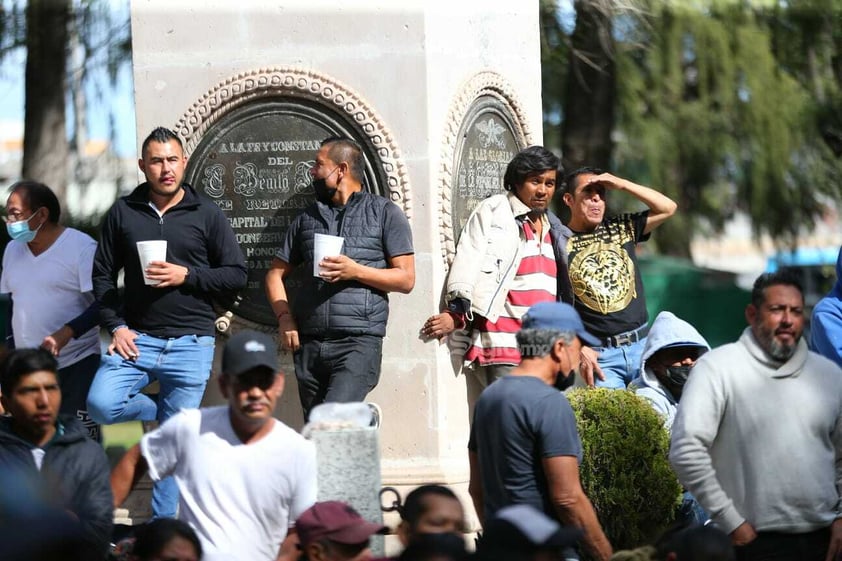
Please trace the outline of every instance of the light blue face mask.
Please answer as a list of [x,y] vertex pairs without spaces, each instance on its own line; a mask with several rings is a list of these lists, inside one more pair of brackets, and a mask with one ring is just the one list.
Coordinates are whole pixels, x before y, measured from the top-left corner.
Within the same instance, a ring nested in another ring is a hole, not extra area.
[[35,215],[39,209],[36,209],[29,218],[13,222],[9,222],[6,224],[7,232],[12,239],[26,243],[32,242],[43,224],[39,225],[34,231],[29,229],[29,222]]

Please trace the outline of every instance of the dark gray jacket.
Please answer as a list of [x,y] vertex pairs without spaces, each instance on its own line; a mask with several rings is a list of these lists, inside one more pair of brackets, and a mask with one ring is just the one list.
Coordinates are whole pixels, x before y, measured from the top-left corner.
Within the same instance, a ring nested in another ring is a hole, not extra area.
[[38,470],[31,452],[32,445],[19,437],[12,431],[12,419],[7,417],[0,418],[0,469],[5,485],[13,480],[20,498],[34,504],[40,501],[51,507],[70,511],[78,517],[81,526],[86,547],[84,559],[104,559],[111,538],[113,523],[113,499],[110,483],[110,472],[107,457],[99,444],[87,438],[87,431],[79,421],[69,416],[61,416],[60,421],[65,433],[56,436],[45,446],[42,467]]

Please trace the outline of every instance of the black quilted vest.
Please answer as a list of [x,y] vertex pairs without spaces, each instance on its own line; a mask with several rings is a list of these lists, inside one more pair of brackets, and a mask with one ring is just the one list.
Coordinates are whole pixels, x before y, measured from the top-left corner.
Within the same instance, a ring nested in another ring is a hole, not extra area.
[[[384,337],[389,310],[387,293],[353,281],[329,283],[312,276],[307,286],[299,290],[292,304],[299,331],[303,335],[323,337],[364,334]],[[386,205],[391,204],[386,198],[368,193],[358,192],[351,197],[346,205],[339,235],[345,238],[342,253],[360,264],[381,269],[387,268],[383,245],[383,225]],[[306,208],[301,218],[299,237],[303,259],[301,266],[312,272],[314,237],[315,233],[329,234],[330,210],[320,201]]]

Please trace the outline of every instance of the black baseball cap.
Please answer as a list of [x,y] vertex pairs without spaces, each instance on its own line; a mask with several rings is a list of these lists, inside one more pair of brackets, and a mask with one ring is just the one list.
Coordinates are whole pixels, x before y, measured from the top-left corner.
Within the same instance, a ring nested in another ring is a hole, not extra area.
[[251,330],[242,330],[230,337],[223,350],[222,361],[222,372],[229,376],[238,376],[257,367],[265,367],[275,372],[279,372],[278,351],[273,338],[266,334]]

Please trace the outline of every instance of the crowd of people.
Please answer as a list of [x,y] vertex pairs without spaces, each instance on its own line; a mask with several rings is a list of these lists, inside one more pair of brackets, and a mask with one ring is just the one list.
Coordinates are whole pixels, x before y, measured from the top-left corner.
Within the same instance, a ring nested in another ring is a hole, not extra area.
[[[504,192],[479,202],[461,233],[445,287],[443,308],[424,322],[420,333],[431,339],[450,337],[464,361],[473,419],[466,454],[470,470],[469,493],[482,530],[472,554],[465,545],[465,508],[448,486],[426,484],[407,494],[395,532],[403,548],[398,560],[513,560],[642,558],[674,561],[709,559],[829,561],[842,555],[842,282],[815,308],[811,351],[804,338],[804,297],[798,278],[786,271],[759,276],[746,309],[747,327],[737,342],[713,349],[691,324],[664,310],[650,326],[635,247],[675,213],[678,205],[660,192],[594,168],[581,168],[563,177],[558,157],[535,145],[516,154],[502,178]],[[0,290],[11,298],[8,350],[0,363],[3,415],[0,419],[0,533],[5,559],[262,560],[365,561],[371,559],[370,539],[390,529],[365,519],[348,503],[317,500],[317,459],[314,444],[273,416],[285,384],[274,337],[242,329],[226,339],[218,382],[224,405],[199,408],[210,374],[215,342],[213,298],[243,289],[248,269],[223,211],[184,182],[186,159],[180,139],[169,129],[157,128],[143,141],[139,166],[147,180],[114,204],[103,221],[99,242],[60,223],[61,206],[49,187],[29,180],[13,184],[5,207],[10,241],[4,254]],[[360,402],[378,384],[389,311],[388,292],[411,292],[415,283],[414,247],[409,223],[396,204],[363,188],[364,152],[353,139],[327,138],[310,168],[316,200],[290,224],[266,278],[266,295],[275,314],[282,348],[292,352],[304,418],[322,402]],[[582,445],[566,394],[577,373],[591,386],[635,391],[661,415],[671,436],[670,460],[685,491],[677,516],[683,525],[646,550],[615,552],[581,483]],[[154,481],[151,521],[114,546],[112,516],[144,473]],[[110,469],[101,446],[100,425],[132,420],[158,423]],[[308,289],[290,295],[284,282],[296,267],[313,268],[316,235],[342,236],[342,255],[324,257]],[[640,213],[606,216],[607,191],[624,191],[648,208]],[[166,256],[142,265],[137,242],[166,241]],[[566,225],[549,209],[558,186],[571,215]],[[107,351],[100,356],[98,327],[110,334]],[[158,395],[142,391],[158,381]],[[842,279],[842,250],[836,272]]]

